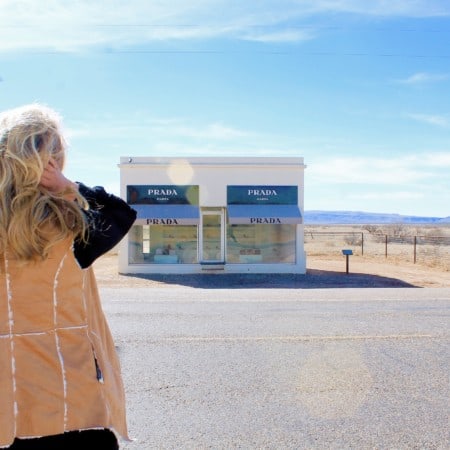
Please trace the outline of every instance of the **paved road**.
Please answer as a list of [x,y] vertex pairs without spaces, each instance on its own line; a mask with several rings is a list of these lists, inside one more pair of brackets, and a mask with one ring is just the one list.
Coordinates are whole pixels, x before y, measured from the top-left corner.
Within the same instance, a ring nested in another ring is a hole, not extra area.
[[450,449],[449,428],[449,365],[450,289],[329,289],[307,290],[281,289],[199,289],[177,286],[168,288],[100,289],[122,362],[128,401],[130,433],[138,441],[122,446],[125,450],[176,449]]

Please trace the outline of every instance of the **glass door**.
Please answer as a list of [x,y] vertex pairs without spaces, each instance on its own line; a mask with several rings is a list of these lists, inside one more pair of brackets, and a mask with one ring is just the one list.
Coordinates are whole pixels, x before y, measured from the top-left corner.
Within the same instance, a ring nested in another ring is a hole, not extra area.
[[224,225],[224,213],[223,209],[213,209],[209,210],[201,210],[201,224],[200,249],[200,262],[209,263],[224,263],[224,244],[225,240]]

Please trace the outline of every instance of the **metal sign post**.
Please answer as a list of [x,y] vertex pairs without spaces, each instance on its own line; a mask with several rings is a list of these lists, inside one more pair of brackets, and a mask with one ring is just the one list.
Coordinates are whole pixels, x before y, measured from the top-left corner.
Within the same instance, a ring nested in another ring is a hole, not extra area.
[[349,256],[352,255],[353,255],[353,253],[351,249],[343,249],[342,252],[343,255],[346,256],[346,272],[348,275],[349,271]]

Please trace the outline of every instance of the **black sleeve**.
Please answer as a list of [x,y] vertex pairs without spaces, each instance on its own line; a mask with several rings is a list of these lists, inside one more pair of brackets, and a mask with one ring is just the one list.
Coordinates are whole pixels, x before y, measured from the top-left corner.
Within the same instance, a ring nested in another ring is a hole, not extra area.
[[77,260],[82,268],[89,267],[96,259],[110,250],[125,236],[133,224],[136,218],[136,211],[129,206],[125,201],[118,197],[107,193],[103,187],[98,186],[90,188],[81,183],[78,183],[80,193],[87,201],[89,205],[89,210],[85,212],[88,225],[87,243],[80,240],[75,241],[74,246],[74,253]]

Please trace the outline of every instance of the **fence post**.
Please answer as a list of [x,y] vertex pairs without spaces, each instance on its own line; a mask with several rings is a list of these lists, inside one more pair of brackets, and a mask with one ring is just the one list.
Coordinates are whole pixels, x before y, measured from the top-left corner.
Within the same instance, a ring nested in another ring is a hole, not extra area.
[[385,238],[385,258],[387,258],[388,254],[388,236],[386,233]]
[[414,265],[416,262],[416,258],[417,242],[417,236],[414,236]]
[[362,231],[361,236],[361,254],[363,257],[364,253],[364,234]]

